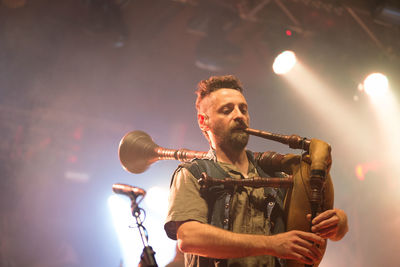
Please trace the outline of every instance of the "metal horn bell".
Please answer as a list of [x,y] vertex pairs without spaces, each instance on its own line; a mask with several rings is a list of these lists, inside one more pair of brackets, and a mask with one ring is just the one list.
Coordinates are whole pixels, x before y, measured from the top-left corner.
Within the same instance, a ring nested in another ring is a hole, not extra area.
[[190,150],[182,148],[177,150],[175,149],[168,149],[161,147],[154,143],[151,137],[146,133],[142,131],[132,131],[125,135],[122,139],[119,146],[119,155],[120,161],[124,169],[130,172],[138,174],[143,172],[153,163],[159,160],[172,160],[187,161],[196,158],[204,158],[207,156],[207,152]]
[[146,133],[142,131],[137,130],[128,133],[121,139],[118,152],[120,161],[124,169],[130,172],[138,174],[143,172],[153,163],[158,160],[157,150],[159,146],[155,144],[150,136]]

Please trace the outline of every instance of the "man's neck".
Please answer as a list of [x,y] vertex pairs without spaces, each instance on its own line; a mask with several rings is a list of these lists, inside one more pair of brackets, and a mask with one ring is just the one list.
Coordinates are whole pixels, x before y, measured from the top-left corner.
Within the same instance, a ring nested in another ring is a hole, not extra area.
[[218,161],[231,164],[238,168],[238,170],[242,173],[244,177],[247,177],[249,163],[246,151],[244,149],[240,151],[234,151],[230,150],[228,151],[220,148],[216,148],[215,150]]

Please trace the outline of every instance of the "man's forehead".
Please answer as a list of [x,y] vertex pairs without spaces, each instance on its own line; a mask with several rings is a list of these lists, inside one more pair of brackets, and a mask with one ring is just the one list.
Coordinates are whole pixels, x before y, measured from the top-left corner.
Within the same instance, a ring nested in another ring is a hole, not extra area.
[[212,106],[217,106],[225,104],[223,103],[236,102],[242,102],[247,104],[246,100],[242,93],[239,91],[235,89],[227,88],[222,88],[213,92],[208,95],[201,101],[200,106],[201,109],[205,108],[206,109],[210,108]]
[[229,88],[221,88],[211,93],[210,96],[214,95],[215,96],[240,96],[244,98],[243,94],[238,90]]

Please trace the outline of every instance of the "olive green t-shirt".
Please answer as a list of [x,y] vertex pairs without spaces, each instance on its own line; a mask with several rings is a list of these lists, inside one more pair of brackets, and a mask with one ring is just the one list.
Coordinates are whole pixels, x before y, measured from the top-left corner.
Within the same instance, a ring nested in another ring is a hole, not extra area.
[[[200,196],[200,186],[196,178],[185,168],[181,168],[175,174],[171,187],[170,192],[168,213],[165,226],[165,230],[170,238],[176,239],[177,226],[182,222],[193,220],[203,223],[207,223],[208,208],[206,200]],[[270,223],[266,216],[266,199],[263,188],[255,188],[245,186],[241,187],[237,187],[231,199],[230,216],[229,215],[232,232],[241,233],[265,235],[270,235]],[[233,258],[227,260],[228,266],[235,267],[243,266],[252,267],[271,267],[275,266],[275,258],[271,256],[266,255],[264,256],[256,256],[241,258]],[[241,179],[252,178],[257,175],[257,170],[253,164],[249,162],[248,176],[244,177],[235,166],[227,163],[217,162],[231,178]],[[198,256],[192,255],[185,255],[186,266],[194,266],[203,267],[198,260]]]

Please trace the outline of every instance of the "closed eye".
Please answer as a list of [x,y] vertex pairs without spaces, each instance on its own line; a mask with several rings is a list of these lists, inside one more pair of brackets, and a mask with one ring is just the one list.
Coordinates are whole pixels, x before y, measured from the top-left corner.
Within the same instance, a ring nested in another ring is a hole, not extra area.
[[233,108],[233,105],[229,104],[227,105],[226,105],[220,108],[219,112],[220,112],[226,115],[232,112]]

